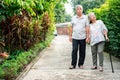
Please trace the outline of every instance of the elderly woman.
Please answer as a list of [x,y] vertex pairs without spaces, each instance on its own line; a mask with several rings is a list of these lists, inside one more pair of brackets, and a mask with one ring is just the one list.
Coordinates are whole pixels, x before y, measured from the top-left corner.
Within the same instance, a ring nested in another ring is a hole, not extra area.
[[92,54],[93,66],[91,68],[92,70],[97,69],[97,53],[99,57],[99,71],[102,72],[103,72],[103,61],[104,57],[103,59],[103,53],[105,42],[105,40],[109,41],[109,39],[107,35],[108,30],[107,29],[105,25],[102,20],[96,20],[96,17],[94,13],[93,12],[89,14],[90,26],[90,42]]

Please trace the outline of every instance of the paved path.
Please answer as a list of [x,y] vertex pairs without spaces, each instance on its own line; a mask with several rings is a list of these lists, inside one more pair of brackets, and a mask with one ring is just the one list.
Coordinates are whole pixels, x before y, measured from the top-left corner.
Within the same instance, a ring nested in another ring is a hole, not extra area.
[[86,54],[85,65],[84,63],[85,68],[84,69],[80,69],[77,67],[76,69],[70,70],[68,69],[70,65],[71,59],[71,43],[67,40],[69,40],[68,36],[62,35],[57,35],[59,36],[55,37],[51,44],[51,46],[47,48],[40,53],[42,55],[38,57],[40,57],[31,68],[30,70],[25,72],[27,74],[22,75],[19,79],[20,80],[120,80],[120,60],[116,59],[117,58],[112,57],[113,59],[113,63],[115,71],[115,73],[113,73],[111,72],[111,68],[109,60],[109,58],[108,54],[105,53],[104,66],[104,72],[99,72],[99,70],[90,70],[91,64],[92,66],[90,47],[91,46],[87,45]]

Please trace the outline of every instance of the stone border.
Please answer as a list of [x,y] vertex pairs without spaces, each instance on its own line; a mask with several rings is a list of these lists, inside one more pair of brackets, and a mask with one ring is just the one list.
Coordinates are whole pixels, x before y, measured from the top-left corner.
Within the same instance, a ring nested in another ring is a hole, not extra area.
[[27,66],[20,74],[15,80],[23,80],[23,79],[27,74],[29,71],[33,66],[36,62],[37,61],[39,60],[42,55],[42,54],[47,48],[46,46],[46,48],[39,52],[38,56],[35,57]]

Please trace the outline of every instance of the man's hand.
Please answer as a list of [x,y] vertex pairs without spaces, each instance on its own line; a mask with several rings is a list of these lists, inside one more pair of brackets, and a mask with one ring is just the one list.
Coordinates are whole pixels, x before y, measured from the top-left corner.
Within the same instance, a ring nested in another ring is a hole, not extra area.
[[72,42],[72,36],[69,36],[69,41]]

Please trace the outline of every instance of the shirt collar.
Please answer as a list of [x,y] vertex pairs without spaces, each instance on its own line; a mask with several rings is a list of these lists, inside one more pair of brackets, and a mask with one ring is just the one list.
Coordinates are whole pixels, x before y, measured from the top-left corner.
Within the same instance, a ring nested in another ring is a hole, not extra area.
[[84,19],[84,15],[83,14],[80,18],[77,14],[76,17],[77,18]]

